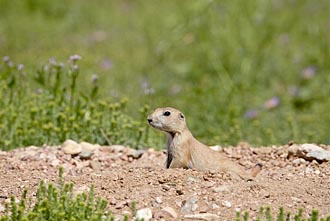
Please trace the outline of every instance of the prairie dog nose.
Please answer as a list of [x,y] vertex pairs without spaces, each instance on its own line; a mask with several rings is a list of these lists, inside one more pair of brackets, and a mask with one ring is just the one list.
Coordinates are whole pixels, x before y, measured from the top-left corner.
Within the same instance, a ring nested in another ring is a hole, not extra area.
[[152,117],[150,116],[149,115],[147,119],[149,124],[150,123],[152,122]]

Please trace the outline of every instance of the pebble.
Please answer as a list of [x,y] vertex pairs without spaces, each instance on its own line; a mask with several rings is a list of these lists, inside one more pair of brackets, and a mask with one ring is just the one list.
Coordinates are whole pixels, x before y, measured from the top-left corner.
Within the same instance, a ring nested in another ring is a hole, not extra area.
[[5,211],[5,207],[1,204],[0,205],[0,213]]
[[79,187],[74,191],[74,195],[76,195],[84,193],[88,193],[90,190],[90,188],[84,185]]
[[62,149],[65,154],[76,155],[77,155],[82,151],[82,147],[79,144],[72,140],[69,139],[65,141],[62,145]]
[[211,206],[212,209],[219,209],[220,207],[215,203],[214,202]]
[[136,215],[136,217],[134,217],[138,220],[140,220],[144,219],[142,220],[147,221],[151,219],[152,219],[152,210],[149,208],[142,208],[144,209],[137,210]]
[[198,207],[198,197],[194,196],[192,197],[187,200],[183,201],[181,209],[181,212],[185,213],[192,212],[196,211]]
[[105,153],[110,153],[114,151],[112,147],[113,146],[100,146],[98,150]]
[[191,183],[195,183],[200,181],[200,179],[196,177],[190,176],[187,178],[187,182]]
[[215,182],[210,181],[206,181],[205,183],[204,181],[204,186],[207,188],[209,188],[213,186],[214,186]]
[[220,217],[218,215],[209,213],[200,213],[202,214],[197,214],[185,215],[184,218],[187,219],[198,220],[202,220],[211,221],[220,220]]
[[121,145],[113,145],[109,147],[113,150],[112,151],[116,153],[123,152],[126,147]]
[[164,201],[162,201],[162,197],[157,197],[156,196],[155,201],[160,204]]
[[123,215],[114,215],[114,221],[120,221],[125,220],[125,216]]
[[228,201],[223,201],[222,204],[224,206],[230,208],[232,207],[232,203]]
[[308,174],[312,174],[314,172],[313,168],[308,167],[305,169],[305,173]]
[[291,145],[288,149],[288,154],[287,158],[289,158],[293,156],[296,156],[299,148],[299,145],[295,144]]
[[90,161],[90,167],[95,171],[100,171],[101,169],[101,163],[97,161]]
[[48,156],[44,153],[41,153],[39,157],[40,160],[46,161],[47,157]]
[[146,151],[141,149],[140,150],[136,150],[128,156],[130,157],[130,156],[134,159],[138,159],[142,157],[142,156]]
[[34,161],[35,161],[39,159],[39,157],[37,155],[37,151],[30,148],[27,148],[24,152],[18,153],[17,156],[20,160],[25,161],[29,161],[27,160]]
[[60,164],[60,160],[56,159],[55,159],[51,161],[50,164],[50,165],[54,167],[58,167]]
[[330,161],[330,151],[325,150],[322,148],[314,144],[304,144],[300,146],[297,151],[297,156],[298,156],[305,159],[310,161],[315,160],[322,162]]
[[220,185],[222,186],[215,187],[211,190],[216,193],[223,192],[230,192],[230,187],[227,185]]
[[125,207],[126,206],[128,206],[128,201],[123,201],[116,203],[115,209],[121,209]]
[[95,145],[87,142],[81,142],[80,145],[81,146],[83,151],[86,151],[87,150],[92,152],[99,148],[99,145]]
[[292,164],[295,166],[297,166],[306,164],[306,160],[305,160],[302,158],[298,158],[294,160],[293,159]]
[[79,153],[79,155],[80,159],[85,160],[86,160],[90,159],[93,154],[93,152],[89,150],[83,150],[83,151]]
[[175,218],[179,217],[178,216],[177,212],[171,207],[165,207],[161,209],[161,211],[170,215],[170,217]]

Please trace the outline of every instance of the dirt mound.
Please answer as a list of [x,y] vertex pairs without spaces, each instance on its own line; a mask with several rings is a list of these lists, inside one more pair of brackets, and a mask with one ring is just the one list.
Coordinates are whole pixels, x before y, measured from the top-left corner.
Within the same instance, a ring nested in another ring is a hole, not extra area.
[[[77,155],[64,154],[62,147],[51,147],[47,146],[39,148],[34,147],[22,148],[7,152],[0,152],[0,214],[2,214],[4,204],[10,194],[20,197],[24,188],[28,188],[30,196],[34,197],[37,188],[41,180],[56,182],[58,175],[58,167],[63,165],[65,181],[73,181],[76,191],[86,191],[93,184],[97,195],[103,197],[109,201],[109,209],[120,219],[124,213],[132,216],[131,205],[135,201],[137,209],[150,208],[154,220],[176,220],[185,217],[191,217],[195,214],[209,216],[208,220],[219,218],[221,220],[233,220],[237,211],[249,211],[251,218],[256,216],[260,206],[269,206],[275,215],[282,206],[286,211],[297,212],[299,208],[303,208],[305,212],[310,212],[314,209],[318,209],[321,216],[328,215],[330,211],[330,163],[317,161],[311,159],[305,160],[288,153],[289,146],[253,148],[245,143],[236,147],[220,148],[220,153],[235,161],[248,169],[257,163],[263,163],[263,169],[255,180],[249,182],[232,177],[228,174],[212,172],[200,172],[192,170],[178,169],[164,169],[165,153],[155,151],[151,149],[135,151],[129,148],[120,146],[98,147],[88,152],[82,152]],[[330,146],[320,145],[324,149],[330,150]]]

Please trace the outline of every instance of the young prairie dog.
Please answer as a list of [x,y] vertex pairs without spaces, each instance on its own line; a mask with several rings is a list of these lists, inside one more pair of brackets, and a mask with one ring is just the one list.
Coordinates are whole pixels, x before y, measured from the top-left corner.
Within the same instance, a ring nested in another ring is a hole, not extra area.
[[147,119],[149,124],[153,127],[167,134],[167,153],[166,168],[185,168],[196,169],[202,171],[220,171],[229,173],[237,177],[238,176],[243,179],[249,180],[256,176],[260,172],[262,165],[258,164],[249,172],[246,171],[241,167],[197,140],[192,134],[187,127],[185,117],[182,112],[174,108],[168,107],[156,109]]

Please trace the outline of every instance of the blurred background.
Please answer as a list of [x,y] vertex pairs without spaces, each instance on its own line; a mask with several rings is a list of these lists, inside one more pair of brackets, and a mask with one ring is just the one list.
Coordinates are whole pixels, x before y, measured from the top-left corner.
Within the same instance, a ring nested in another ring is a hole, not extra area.
[[184,112],[190,129],[197,138],[210,145],[233,145],[245,141],[257,146],[262,145],[283,144],[292,140],[298,143],[309,142],[330,144],[330,4],[328,0],[268,0],[243,1],[215,0],[178,1],[146,0],[96,0],[92,1],[72,0],[0,0],[0,54],[3,58],[0,68],[1,77],[0,130],[4,140],[0,142],[3,149],[29,145],[58,144],[68,138],[104,144],[121,143],[138,147],[163,147],[164,137],[147,126],[146,118],[156,107],[173,106]]

